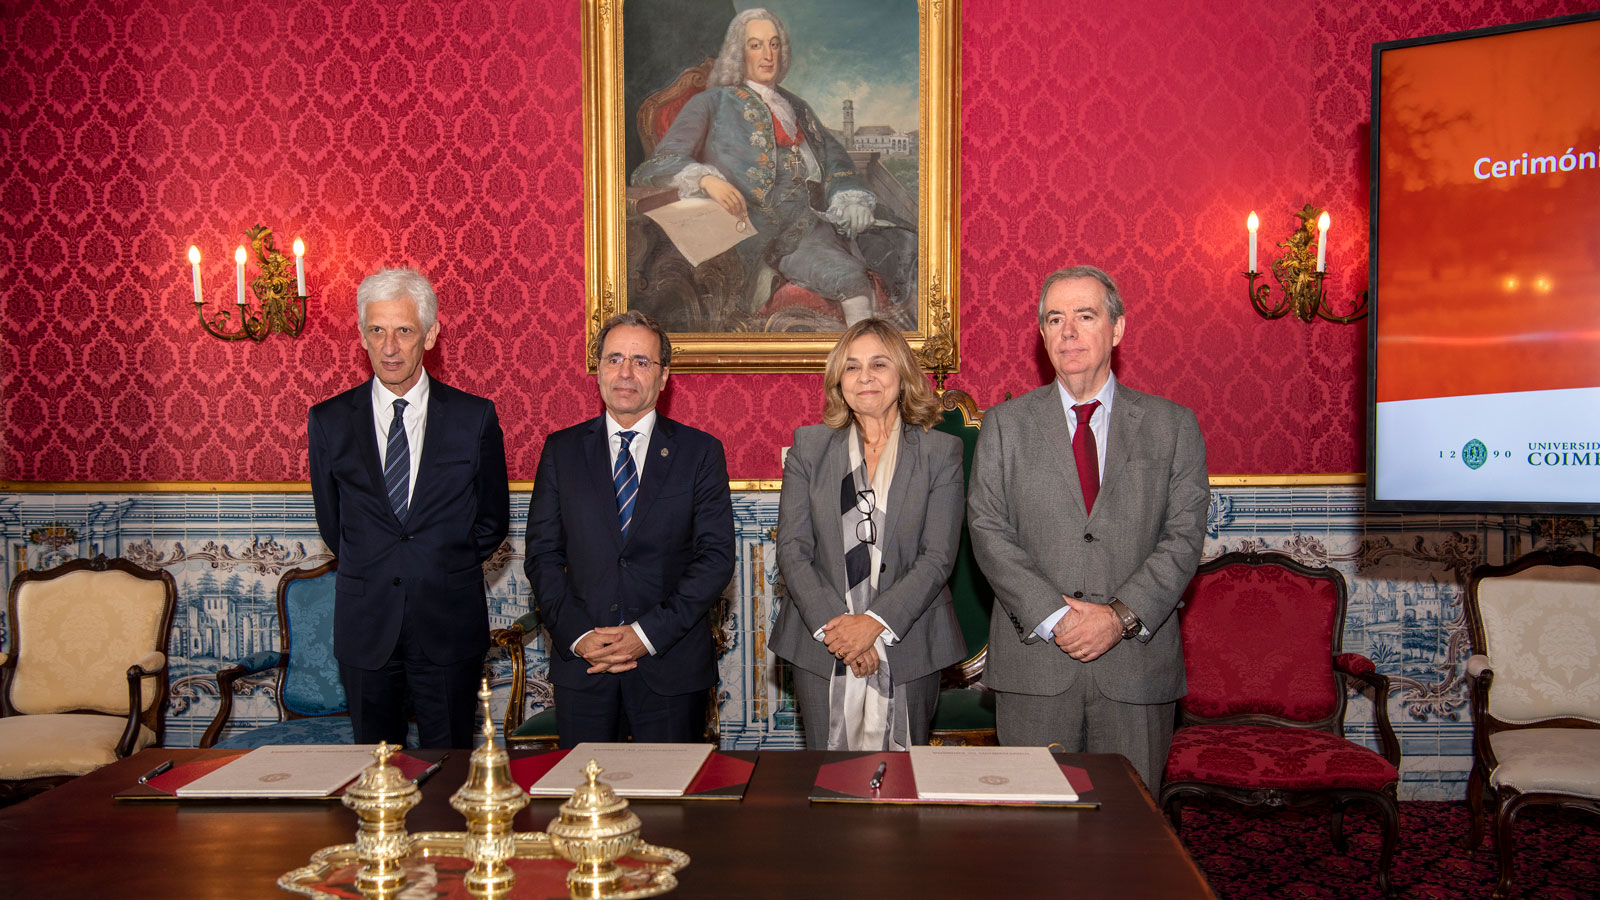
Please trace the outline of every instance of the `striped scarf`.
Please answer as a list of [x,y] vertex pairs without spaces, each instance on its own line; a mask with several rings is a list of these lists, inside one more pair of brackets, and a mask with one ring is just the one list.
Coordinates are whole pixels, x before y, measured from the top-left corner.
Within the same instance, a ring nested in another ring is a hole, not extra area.
[[[846,600],[850,614],[866,614],[876,594],[888,499],[900,443],[900,427],[892,428],[872,479],[867,476],[862,438],[853,423],[848,438],[850,469],[840,481],[840,512],[847,585]],[[879,658],[878,672],[864,678],[855,677],[844,662],[836,659],[830,679],[828,750],[905,750],[909,744],[908,712],[894,691],[886,645],[881,634],[873,646]],[[859,523],[870,518],[877,542],[869,543],[857,538],[867,530]],[[871,497],[870,511],[861,509],[868,504]]]

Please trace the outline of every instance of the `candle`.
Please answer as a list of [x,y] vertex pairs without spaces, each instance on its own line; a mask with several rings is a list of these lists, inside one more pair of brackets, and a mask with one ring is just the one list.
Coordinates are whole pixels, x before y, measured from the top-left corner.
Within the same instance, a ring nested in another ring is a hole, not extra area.
[[1257,232],[1259,225],[1259,219],[1255,211],[1251,211],[1247,220],[1247,226],[1249,234],[1249,266],[1248,271],[1253,273],[1257,271]]
[[302,239],[296,237],[293,243],[293,251],[296,258],[296,273],[297,295],[302,297],[306,296],[304,265],[303,259],[305,251],[305,246]]
[[236,270],[237,304],[241,307],[245,306],[245,271],[246,251],[243,246],[239,246],[236,250],[235,254]]
[[1316,270],[1319,274],[1325,272],[1326,244],[1326,233],[1330,225],[1331,220],[1329,215],[1325,210],[1319,218],[1318,223],[1319,232],[1318,237]]
[[199,265],[201,256],[197,246],[191,245],[188,251],[188,259],[191,264],[194,296],[194,302],[197,306],[203,303],[202,297],[201,280]]

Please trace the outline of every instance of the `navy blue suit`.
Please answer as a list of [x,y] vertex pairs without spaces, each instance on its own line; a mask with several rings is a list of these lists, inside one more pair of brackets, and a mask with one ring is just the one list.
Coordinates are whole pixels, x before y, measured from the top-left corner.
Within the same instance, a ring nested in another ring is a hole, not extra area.
[[[614,740],[617,735],[591,731],[569,735],[566,725],[583,704],[621,705],[635,740],[686,739],[679,733],[657,734],[628,708],[635,698],[681,697],[694,702],[718,681],[709,612],[729,583],[735,566],[732,515],[724,450],[716,438],[658,415],[648,447],[628,538],[624,543],[619,526],[604,416],[550,434],[542,451],[529,509],[525,568],[537,607],[552,638],[550,672],[564,745],[583,740]],[[637,622],[657,652],[640,658],[636,670],[588,675],[589,662],[571,652],[572,644],[593,628]]]
[[[509,492],[502,433],[492,401],[451,388],[435,379],[431,379],[422,454],[405,521],[397,519],[389,504],[380,463],[369,381],[310,408],[308,427],[311,483],[317,523],[323,540],[338,559],[333,652],[347,674],[347,693],[352,694],[349,670],[377,671],[400,660],[406,663],[423,746],[471,747],[471,712],[466,713],[466,734],[458,734],[462,702],[475,709],[470,687],[465,698],[454,685],[448,698],[434,697],[438,685],[425,691],[414,673],[418,667],[450,667],[467,675],[480,668],[490,637],[482,563],[501,545],[509,529]],[[430,723],[438,702],[449,702],[452,725],[446,734]],[[363,742],[362,697],[350,696],[358,743]],[[393,741],[391,721],[383,733]],[[397,710],[401,697],[388,697]]]

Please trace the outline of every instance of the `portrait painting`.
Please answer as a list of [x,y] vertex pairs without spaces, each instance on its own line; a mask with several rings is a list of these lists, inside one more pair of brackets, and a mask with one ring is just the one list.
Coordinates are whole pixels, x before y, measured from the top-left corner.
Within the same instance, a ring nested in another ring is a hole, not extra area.
[[591,344],[605,318],[624,310],[642,310],[657,319],[673,337],[675,371],[815,371],[843,329],[866,317],[883,318],[901,329],[929,367],[952,372],[957,362],[955,128],[957,4],[932,0],[883,0],[868,5],[846,0],[586,0],[584,11],[586,279],[587,333]]

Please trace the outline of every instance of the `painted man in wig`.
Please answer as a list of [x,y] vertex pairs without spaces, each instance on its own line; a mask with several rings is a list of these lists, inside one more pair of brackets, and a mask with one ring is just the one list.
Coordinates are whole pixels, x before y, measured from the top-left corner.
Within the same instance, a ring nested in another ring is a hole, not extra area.
[[[878,272],[885,300],[902,301],[915,287],[916,233],[887,221],[874,193],[866,190],[846,149],[823,126],[808,103],[779,86],[789,68],[791,53],[786,28],[775,15],[759,7],[740,13],[732,20],[706,90],[689,99],[652,155],[632,175],[634,185],[676,188],[683,199],[711,197],[733,216],[748,217],[758,234],[735,247],[749,280],[763,287],[762,266],[838,305],[848,325],[873,314],[880,287],[868,271]],[[759,312],[769,299],[767,292],[758,287],[741,300],[746,312]]]

